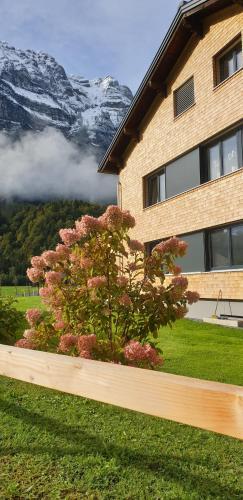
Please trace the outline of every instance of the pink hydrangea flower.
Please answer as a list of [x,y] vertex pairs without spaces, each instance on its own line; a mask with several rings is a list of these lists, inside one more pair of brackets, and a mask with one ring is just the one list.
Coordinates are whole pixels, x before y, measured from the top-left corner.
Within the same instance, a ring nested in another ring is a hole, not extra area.
[[49,286],[43,287],[39,289],[39,295],[43,298],[50,298],[52,295],[54,291],[53,287],[51,285]]
[[107,207],[106,211],[103,215],[102,218],[103,222],[107,225],[108,229],[120,229],[122,225],[123,220],[122,213],[121,209],[117,206],[115,205],[111,205]]
[[140,342],[133,340],[132,340],[125,346],[124,351],[125,358],[129,360],[130,361],[142,361],[146,359],[145,351],[144,350],[144,346],[141,345]]
[[88,284],[88,288],[99,288],[106,285],[107,283],[107,278],[104,276],[98,276],[88,279],[87,286]]
[[80,351],[79,354],[80,357],[87,359],[92,359],[92,356],[90,351]]
[[93,348],[95,347],[97,339],[95,334],[92,334],[88,335],[82,335],[78,337],[77,346],[79,353],[80,356],[85,358],[87,359],[91,359],[91,353]]
[[137,240],[130,240],[128,243],[128,245],[131,251],[135,252],[139,251],[140,252],[144,252],[144,245],[140,242]]
[[178,265],[174,265],[172,269],[173,274],[176,276],[180,274],[182,270],[180,266]]
[[182,257],[186,254],[188,246],[188,245],[185,241],[181,240],[180,240],[178,244],[178,246],[179,252],[178,252],[180,257]]
[[77,345],[77,336],[70,334],[65,334],[60,337],[59,347],[58,345],[58,351],[63,352],[67,352],[73,347]]
[[69,257],[70,252],[69,248],[65,245],[61,244],[58,244],[56,247],[56,253],[58,254],[59,260],[64,260]]
[[165,241],[163,241],[156,245],[153,250],[154,251],[161,254],[170,253],[171,253],[176,256],[180,256],[181,257],[185,255],[188,246],[186,242],[183,241],[176,237],[173,237]]
[[33,340],[36,334],[36,331],[32,328],[30,329],[26,329],[23,334],[23,336],[24,338],[29,340]]
[[160,366],[162,365],[164,361],[162,357],[158,354],[155,348],[148,344],[145,344],[144,348],[145,356],[146,354],[146,359],[154,366]]
[[21,348],[30,349],[34,350],[36,347],[34,343],[32,341],[25,338],[21,339],[19,339],[15,344],[15,346]]
[[120,276],[117,278],[117,282],[118,286],[121,286],[122,287],[127,285],[129,280],[128,279],[128,278],[124,276]]
[[184,317],[188,311],[189,310],[185,307],[187,306],[177,306],[179,307],[175,308],[175,315],[177,319],[181,319],[184,318]]
[[66,246],[70,246],[77,242],[79,239],[80,241],[80,235],[76,229],[61,229],[59,232],[59,234],[62,240]]
[[55,330],[65,329],[64,328],[66,327],[66,323],[62,320],[58,320],[60,321],[56,321],[54,325],[53,325]]
[[92,232],[100,232],[103,228],[103,226],[100,220],[94,217],[88,215],[84,215],[80,220],[75,221],[76,228],[79,234],[83,236],[87,236],[88,235]]
[[197,292],[193,291],[187,291],[185,294],[185,296],[187,300],[190,305],[197,302],[200,298],[200,296]]
[[49,250],[44,252],[43,252],[41,257],[42,257],[46,265],[50,267],[54,265],[59,261],[59,257],[57,253],[55,251]]
[[61,282],[62,277],[62,273],[61,272],[53,271],[48,271],[45,275],[45,279],[47,284],[50,285],[59,285]]
[[188,281],[186,277],[182,276],[177,276],[172,279],[172,283],[174,286],[182,289],[186,289],[188,285]]
[[80,260],[80,268],[84,270],[87,270],[94,266],[93,260],[87,257],[82,257]]
[[33,256],[31,259],[31,265],[35,268],[42,270],[45,268],[45,264],[44,259],[40,256]]
[[127,307],[133,304],[132,303],[132,302],[129,296],[127,295],[129,294],[123,294],[119,299],[119,304]]
[[41,313],[39,309],[35,308],[27,310],[25,316],[30,326],[34,326],[39,320],[41,316]]
[[124,228],[134,228],[136,224],[135,219],[130,213],[129,210],[127,210],[122,212],[122,224]]
[[148,344],[142,345],[138,341],[132,340],[125,346],[124,350],[124,354],[126,359],[133,362],[141,362],[148,361],[151,365],[156,366],[163,364],[163,358],[159,355],[155,349]]
[[30,281],[34,283],[37,283],[42,280],[44,276],[43,275],[43,271],[41,269],[35,268],[28,268],[26,273]]

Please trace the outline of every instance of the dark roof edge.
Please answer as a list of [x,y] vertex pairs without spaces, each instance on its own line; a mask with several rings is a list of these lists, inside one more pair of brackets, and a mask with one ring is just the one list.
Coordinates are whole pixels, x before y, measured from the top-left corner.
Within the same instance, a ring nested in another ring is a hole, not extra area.
[[177,12],[158,50],[141,83],[135,95],[127,112],[115,134],[113,139],[105,154],[100,163],[98,168],[98,172],[102,172],[111,153],[118,140],[122,133],[125,126],[133,111],[154,71],[159,60],[166,49],[171,39],[184,15],[195,8],[208,2],[208,0],[190,0],[192,1],[184,2],[182,1],[178,8]]

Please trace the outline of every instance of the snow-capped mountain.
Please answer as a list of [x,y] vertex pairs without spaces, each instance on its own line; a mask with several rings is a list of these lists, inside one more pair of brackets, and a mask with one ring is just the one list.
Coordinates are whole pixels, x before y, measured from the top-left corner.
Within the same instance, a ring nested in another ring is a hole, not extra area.
[[82,148],[91,147],[99,158],[109,144],[117,128],[128,108],[132,99],[132,94],[129,88],[120,84],[111,76],[89,80],[81,76],[67,75],[63,67],[51,56],[43,52],[35,52],[31,50],[23,50],[17,49],[5,42],[0,42],[0,130],[4,130],[16,137],[24,131],[31,130],[35,131],[42,130],[47,126],[55,127],[63,132],[65,136],[79,144]]

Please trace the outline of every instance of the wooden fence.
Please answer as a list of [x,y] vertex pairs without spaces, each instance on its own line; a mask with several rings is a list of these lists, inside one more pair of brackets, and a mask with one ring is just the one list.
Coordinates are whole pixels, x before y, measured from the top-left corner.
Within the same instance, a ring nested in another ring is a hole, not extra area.
[[0,375],[5,376],[57,390],[111,404],[155,416],[164,418],[237,438],[243,439],[243,387],[191,378],[136,368],[37,351],[33,351],[10,346],[0,345]]

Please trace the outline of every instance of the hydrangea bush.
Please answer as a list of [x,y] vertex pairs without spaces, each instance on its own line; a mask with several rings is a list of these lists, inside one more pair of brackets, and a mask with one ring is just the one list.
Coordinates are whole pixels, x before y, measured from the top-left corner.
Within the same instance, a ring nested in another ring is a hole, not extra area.
[[[27,270],[28,278],[34,283],[43,283],[39,293],[48,310],[48,314],[35,309],[28,310],[26,316],[29,326],[22,339],[17,342],[17,346],[33,349],[48,350],[87,358],[148,368],[156,368],[164,362],[161,353],[156,344],[159,328],[183,317],[187,311],[187,305],[198,300],[198,293],[187,291],[188,280],[180,275],[181,269],[175,263],[176,259],[185,255],[187,244],[175,237],[156,245],[151,255],[147,256],[143,244],[129,237],[129,230],[135,226],[135,220],[128,211],[122,211],[116,206],[109,206],[103,215],[97,218],[86,215],[76,221],[74,229],[60,229],[61,244],[57,245],[56,250],[45,251],[42,255],[33,257],[31,261],[32,267]],[[166,273],[172,273],[171,281],[165,285]]]

